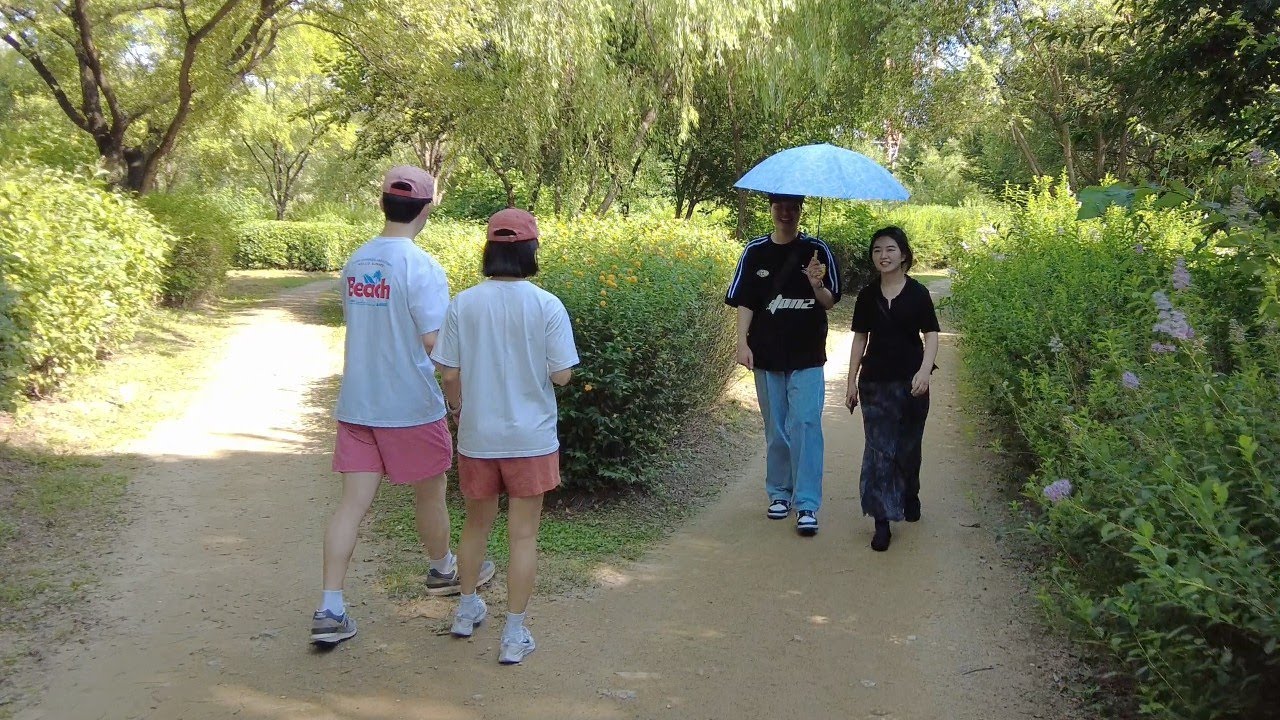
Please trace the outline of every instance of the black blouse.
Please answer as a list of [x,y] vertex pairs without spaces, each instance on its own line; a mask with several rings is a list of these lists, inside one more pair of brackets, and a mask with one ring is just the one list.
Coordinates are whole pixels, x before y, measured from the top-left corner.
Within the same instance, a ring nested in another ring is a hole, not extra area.
[[922,333],[939,332],[940,328],[930,294],[923,284],[909,277],[904,288],[892,302],[886,300],[881,291],[879,278],[875,279],[858,294],[852,320],[852,331],[869,334],[869,342],[862,361],[860,381],[910,381],[921,367],[924,355]]

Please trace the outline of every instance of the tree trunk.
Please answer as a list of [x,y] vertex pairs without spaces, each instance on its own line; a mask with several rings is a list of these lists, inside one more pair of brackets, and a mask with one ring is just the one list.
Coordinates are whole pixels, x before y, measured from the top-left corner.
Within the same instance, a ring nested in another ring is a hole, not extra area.
[[1040,166],[1022,132],[1016,119],[1012,119],[1010,123],[1011,132],[1018,147],[1024,159],[1027,163],[1034,177],[1039,177],[1043,175]]

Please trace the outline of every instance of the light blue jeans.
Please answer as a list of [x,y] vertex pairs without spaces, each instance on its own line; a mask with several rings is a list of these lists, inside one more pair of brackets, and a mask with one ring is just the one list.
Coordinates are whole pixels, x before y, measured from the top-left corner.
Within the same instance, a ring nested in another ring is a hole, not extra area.
[[758,401],[764,421],[767,451],[766,490],[770,500],[786,500],[792,502],[794,509],[817,511],[821,505],[824,445],[821,422],[825,393],[824,369],[820,366],[796,371],[754,371]]

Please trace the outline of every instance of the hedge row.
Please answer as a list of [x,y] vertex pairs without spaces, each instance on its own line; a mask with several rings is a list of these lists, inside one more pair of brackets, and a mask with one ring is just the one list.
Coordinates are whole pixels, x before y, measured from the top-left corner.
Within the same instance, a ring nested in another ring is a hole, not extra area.
[[1053,618],[1063,618],[1079,639],[1108,654],[1131,673],[1144,716],[1193,720],[1270,717],[1280,696],[1280,455],[1280,332],[1260,319],[1253,278],[1226,246],[1196,250],[1200,236],[1193,219],[1179,212],[1111,210],[1102,220],[1076,221],[1076,201],[1068,191],[1043,186],[1025,198],[1025,206],[1010,219],[1009,230],[962,257],[953,292],[973,395],[1000,417],[1011,417],[1036,466],[1024,491],[1039,508],[1030,525],[1052,554],[1046,595]]
[[371,236],[369,230],[342,223],[271,221],[252,221],[239,226],[235,262],[238,267],[249,269],[292,269],[308,271],[331,271],[340,269],[351,252]]
[[[654,478],[663,454],[690,414],[705,407],[720,395],[733,369],[734,324],[721,299],[741,248],[716,227],[674,220],[636,219],[542,221],[541,272],[535,281],[562,299],[571,317],[581,361],[573,383],[558,391],[563,472],[568,487],[590,490],[644,483]],[[433,222],[419,240],[446,268],[454,294],[478,282],[483,231],[478,225]]]
[[11,408],[22,396],[41,395],[53,389],[70,373],[94,363],[132,336],[136,323],[160,296],[166,255],[175,240],[132,200],[70,174],[37,165],[17,163],[0,166],[0,343],[0,407]]

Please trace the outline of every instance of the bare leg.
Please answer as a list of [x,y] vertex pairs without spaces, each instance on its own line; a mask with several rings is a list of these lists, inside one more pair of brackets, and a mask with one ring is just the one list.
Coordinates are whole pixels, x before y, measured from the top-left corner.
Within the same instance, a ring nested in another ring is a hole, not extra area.
[[339,505],[332,516],[327,527],[324,543],[323,586],[325,590],[342,590],[349,563],[355,547],[360,523],[370,507],[381,483],[381,474],[369,472],[343,474],[343,494]]
[[480,571],[486,554],[488,539],[499,508],[498,498],[496,497],[466,501],[466,513],[458,553],[458,561],[460,592],[467,595],[475,593]]
[[508,573],[508,611],[517,614],[525,613],[535,583],[537,562],[537,538],[543,501],[543,494],[532,497],[509,498],[508,525],[509,529],[510,563]]
[[437,560],[445,557],[449,553],[450,519],[446,503],[446,479],[444,473],[422,481],[414,486],[415,517],[418,535],[428,554],[428,560]]

